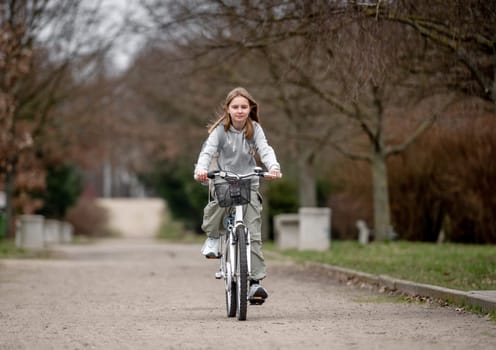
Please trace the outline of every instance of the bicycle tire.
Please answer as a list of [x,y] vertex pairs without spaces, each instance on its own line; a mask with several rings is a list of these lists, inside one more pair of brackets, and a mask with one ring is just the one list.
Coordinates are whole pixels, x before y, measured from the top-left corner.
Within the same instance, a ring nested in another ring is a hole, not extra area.
[[236,285],[237,303],[237,307],[236,312],[238,320],[246,320],[247,313],[248,295],[248,268],[247,253],[246,230],[243,225],[239,225],[236,229],[237,243],[237,264]]
[[[232,317],[236,316],[237,308],[237,291],[236,284],[233,278],[233,273],[232,268],[230,262],[230,247],[231,243],[229,239],[226,239],[224,247],[223,262],[225,288],[226,304],[226,311],[228,317]],[[226,234],[229,235],[229,233]]]

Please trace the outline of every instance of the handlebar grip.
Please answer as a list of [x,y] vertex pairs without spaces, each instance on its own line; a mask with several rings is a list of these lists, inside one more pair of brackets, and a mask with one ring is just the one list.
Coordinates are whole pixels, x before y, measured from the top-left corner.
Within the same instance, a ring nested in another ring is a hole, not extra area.
[[213,170],[215,171],[210,171],[207,173],[207,177],[210,179],[214,179],[217,174],[219,174],[219,171],[217,170]]

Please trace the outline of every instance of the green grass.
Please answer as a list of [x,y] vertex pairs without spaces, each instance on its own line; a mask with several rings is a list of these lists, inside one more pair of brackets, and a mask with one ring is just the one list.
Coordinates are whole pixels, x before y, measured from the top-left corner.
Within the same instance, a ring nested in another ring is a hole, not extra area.
[[448,244],[438,245],[430,243],[403,242],[373,243],[366,246],[360,246],[357,242],[345,241],[333,241],[330,251],[318,252],[287,250],[281,253],[301,261],[311,261],[343,267],[379,275],[381,274],[396,278],[461,290],[496,290],[496,245],[482,245]]
[[2,239],[0,241],[0,258],[8,258],[21,256],[25,252],[21,249],[16,247],[14,242],[12,240]]
[[42,250],[38,251],[28,250],[16,247],[14,240],[8,239],[0,239],[0,259],[4,259],[31,258],[48,258],[51,256],[51,252],[48,250]]

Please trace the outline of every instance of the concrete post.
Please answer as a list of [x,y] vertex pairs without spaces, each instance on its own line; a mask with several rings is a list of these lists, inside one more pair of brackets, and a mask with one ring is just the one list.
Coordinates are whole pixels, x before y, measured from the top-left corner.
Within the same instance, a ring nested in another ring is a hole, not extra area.
[[17,218],[15,225],[16,230],[15,233],[15,246],[19,248],[23,247],[22,246],[22,237],[21,226],[21,222],[20,218]]
[[61,243],[71,243],[73,238],[73,230],[74,232],[73,226],[71,223],[67,222],[62,222],[61,225]]
[[44,217],[41,215],[22,215],[18,218],[20,223],[19,228],[16,233],[16,244],[19,248],[34,249],[41,249],[45,248],[44,237],[43,230],[44,232]]
[[370,231],[367,226],[364,220],[358,220],[356,223],[356,227],[358,228],[359,232],[358,236],[358,240],[361,245],[367,245],[369,242]]
[[45,220],[44,229],[44,239],[46,244],[59,244],[61,241],[61,225],[59,221],[57,220],[51,219],[47,219]]
[[299,210],[299,220],[300,224],[299,235],[299,241],[298,250],[309,250],[324,251],[330,249],[330,242],[331,212],[330,208],[306,207],[301,207]]
[[281,214],[274,217],[274,224],[276,247],[279,249],[294,249],[298,248],[299,240],[299,218],[298,214]]

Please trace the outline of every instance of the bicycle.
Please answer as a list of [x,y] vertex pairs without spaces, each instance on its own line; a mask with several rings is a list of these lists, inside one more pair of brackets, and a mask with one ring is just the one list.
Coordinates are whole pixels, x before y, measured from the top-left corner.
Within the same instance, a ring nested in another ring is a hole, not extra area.
[[[219,271],[214,275],[218,279],[224,279],[225,287],[227,317],[237,316],[237,320],[246,320],[248,303],[249,281],[251,270],[251,246],[250,233],[243,221],[244,205],[250,204],[251,188],[251,177],[256,176],[263,177],[269,175],[260,168],[256,167],[253,172],[246,174],[237,174],[232,172],[217,170],[209,172],[207,176],[211,179],[220,178],[226,181],[214,184],[217,200],[220,207],[230,208],[224,220],[225,234],[220,237],[220,246],[219,250],[220,266]],[[264,299],[250,301],[251,304],[262,304]]]

